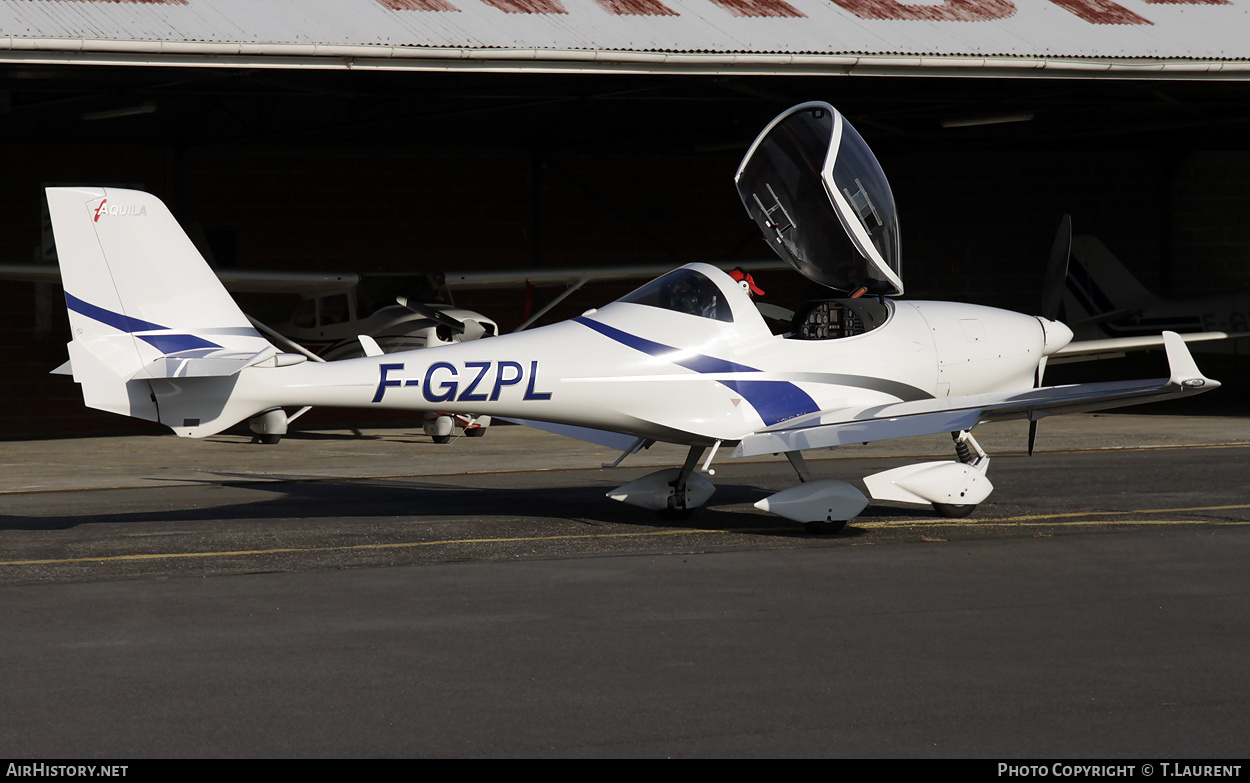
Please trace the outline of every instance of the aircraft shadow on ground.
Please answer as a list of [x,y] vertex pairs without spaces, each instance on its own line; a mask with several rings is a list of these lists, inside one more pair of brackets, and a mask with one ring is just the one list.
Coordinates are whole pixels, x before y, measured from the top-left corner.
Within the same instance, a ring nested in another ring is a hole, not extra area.
[[[512,520],[536,522],[543,520],[716,531],[740,530],[782,536],[807,535],[799,524],[752,508],[753,503],[774,491],[747,484],[721,484],[707,506],[682,519],[663,519],[656,513],[606,498],[607,486],[554,486],[515,488],[487,488],[440,482],[395,479],[356,481],[290,479],[270,481],[224,481],[207,486],[265,494],[262,498],[205,505],[203,496],[187,497],[185,506],[153,510],[42,516],[0,513],[0,530],[63,530],[91,524],[230,522],[296,519],[343,520],[346,527],[400,519],[490,523]],[[915,516],[915,510],[872,506],[865,512],[873,517]],[[838,535],[854,535],[852,528]]]

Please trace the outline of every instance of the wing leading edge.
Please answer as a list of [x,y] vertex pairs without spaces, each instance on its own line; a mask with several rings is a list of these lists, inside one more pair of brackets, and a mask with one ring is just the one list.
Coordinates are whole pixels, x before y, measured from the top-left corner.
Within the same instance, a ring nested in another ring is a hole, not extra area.
[[981,422],[1016,420],[1034,420],[1052,415],[1086,412],[1149,402],[1186,394],[1193,394],[1218,388],[1219,383],[1202,375],[1180,335],[1166,331],[1162,336],[1170,367],[1170,377],[1161,379],[1079,384],[1041,388],[1014,394],[986,394],[896,403],[867,408],[838,410],[789,428],[769,428],[744,437],[733,453],[733,457],[786,452],[903,437],[969,430]]
[[[1163,335],[1140,336],[1074,341],[1049,357],[1048,364],[1057,364],[1087,361],[1121,357],[1129,351],[1157,348],[1164,345]],[[1187,343],[1206,342],[1250,337],[1250,332],[1211,332],[1194,332],[1180,334],[1181,339]]]

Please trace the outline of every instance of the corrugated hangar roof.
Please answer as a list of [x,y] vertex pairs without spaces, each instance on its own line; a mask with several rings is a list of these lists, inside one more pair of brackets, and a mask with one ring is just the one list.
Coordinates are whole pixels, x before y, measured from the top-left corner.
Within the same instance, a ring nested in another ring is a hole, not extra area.
[[1241,78],[1250,72],[1250,0],[921,0],[905,3],[894,0],[0,0],[0,61],[184,65],[471,70],[786,73],[969,73],[1007,75],[1094,75]]

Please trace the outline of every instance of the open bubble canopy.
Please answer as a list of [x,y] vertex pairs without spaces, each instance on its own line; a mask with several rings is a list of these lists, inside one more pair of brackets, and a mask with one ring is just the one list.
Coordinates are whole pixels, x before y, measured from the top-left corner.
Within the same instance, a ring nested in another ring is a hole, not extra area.
[[826,102],[812,102],[793,107],[774,120],[757,138],[741,164],[734,180],[746,209],[760,227],[769,245],[792,267],[811,280],[841,292],[892,296],[904,293],[900,272],[898,221],[893,196],[883,170],[865,142],[844,117]]

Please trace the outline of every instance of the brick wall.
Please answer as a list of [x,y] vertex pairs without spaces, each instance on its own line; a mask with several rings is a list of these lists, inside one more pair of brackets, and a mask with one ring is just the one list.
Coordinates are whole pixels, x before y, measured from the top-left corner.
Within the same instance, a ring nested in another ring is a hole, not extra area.
[[1164,281],[1165,289],[1173,296],[1198,296],[1215,292],[1250,288],[1250,152],[1200,152],[1189,156],[1179,163],[1171,188],[1172,220],[1171,251],[1175,263]]

